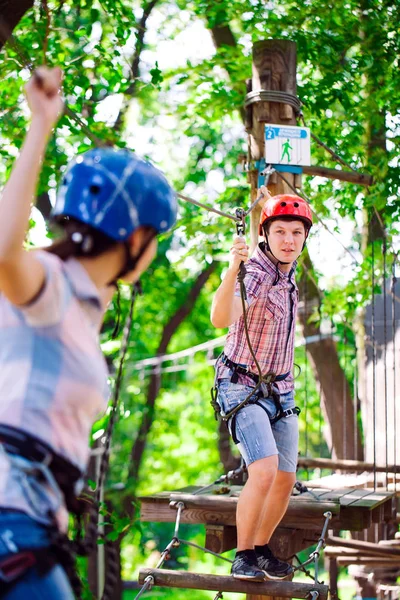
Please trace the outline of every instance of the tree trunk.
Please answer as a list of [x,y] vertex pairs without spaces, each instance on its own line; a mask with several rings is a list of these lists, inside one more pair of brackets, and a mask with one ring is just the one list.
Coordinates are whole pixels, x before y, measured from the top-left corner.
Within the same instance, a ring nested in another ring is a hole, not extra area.
[[[154,418],[156,400],[160,389],[162,376],[160,372],[155,368],[151,376],[147,394],[146,405],[143,411],[142,418],[136,438],[132,447],[128,478],[135,481],[138,477],[139,472],[146,444],[147,437],[152,425]],[[196,280],[186,300],[180,307],[165,326],[162,335],[156,355],[159,356],[165,354],[169,343],[179,327],[192,310],[195,303],[200,293],[208,279],[215,270],[217,265],[217,262],[212,262],[199,276]]]
[[113,129],[120,130],[123,124],[125,115],[131,101],[136,95],[137,82],[140,74],[140,59],[144,44],[144,39],[147,25],[147,21],[158,0],[152,0],[145,5],[144,4],[142,16],[137,25],[137,33],[134,53],[131,61],[130,72],[130,84],[124,95],[124,100],[115,123]]
[[321,335],[320,322],[310,321],[310,317],[320,308],[321,296],[312,276],[312,265],[308,252],[304,251],[303,270],[299,283],[300,294],[302,301],[298,313],[298,317],[302,327],[304,338],[313,336],[318,340],[307,346],[307,353],[320,383],[322,407],[327,422],[330,426],[330,434],[327,440],[329,446],[332,450],[332,458],[363,460],[363,448],[361,442],[361,437],[354,419],[353,395],[344,372],[339,362],[335,341],[331,338],[318,339]]

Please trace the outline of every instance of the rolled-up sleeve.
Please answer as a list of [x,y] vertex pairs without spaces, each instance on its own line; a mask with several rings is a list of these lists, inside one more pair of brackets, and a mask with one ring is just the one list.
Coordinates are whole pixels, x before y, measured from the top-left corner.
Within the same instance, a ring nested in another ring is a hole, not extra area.
[[28,324],[33,327],[43,327],[55,325],[60,321],[63,315],[66,299],[66,280],[63,272],[61,259],[44,251],[37,251],[35,254],[37,259],[43,264],[45,271],[45,280],[42,288],[35,299],[26,305],[18,307]]

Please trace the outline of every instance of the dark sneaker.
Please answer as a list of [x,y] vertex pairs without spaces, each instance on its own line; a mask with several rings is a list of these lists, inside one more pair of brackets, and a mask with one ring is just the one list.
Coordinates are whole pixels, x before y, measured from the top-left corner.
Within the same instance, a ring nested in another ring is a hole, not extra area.
[[245,580],[250,580],[254,581],[259,582],[265,581],[265,575],[264,571],[257,566],[257,559],[252,560],[252,559],[246,556],[236,556],[234,560],[232,565],[231,572],[234,578]]
[[264,547],[264,551],[263,554],[257,553],[257,563],[259,568],[264,572],[268,579],[275,580],[284,579],[289,576],[293,574],[293,567],[289,563],[282,561],[275,557],[270,549]]

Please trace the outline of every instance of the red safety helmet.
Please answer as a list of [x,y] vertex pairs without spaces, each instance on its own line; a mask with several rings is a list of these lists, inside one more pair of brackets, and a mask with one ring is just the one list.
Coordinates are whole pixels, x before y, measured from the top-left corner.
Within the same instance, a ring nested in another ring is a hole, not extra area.
[[311,210],[308,203],[302,198],[296,195],[285,194],[281,194],[269,198],[265,203],[260,216],[259,234],[263,235],[263,225],[267,222],[281,218],[286,218],[297,219],[303,221],[306,227],[307,235],[313,223]]

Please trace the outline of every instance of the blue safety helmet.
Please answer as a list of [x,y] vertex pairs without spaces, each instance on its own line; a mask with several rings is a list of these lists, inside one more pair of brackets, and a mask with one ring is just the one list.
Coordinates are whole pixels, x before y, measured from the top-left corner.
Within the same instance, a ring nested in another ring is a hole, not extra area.
[[66,216],[76,219],[102,232],[116,241],[123,242],[140,226],[151,226],[159,233],[165,232],[173,226],[176,220],[177,208],[176,195],[161,172],[149,163],[129,151],[103,148],[89,151],[76,157],[68,167],[57,195],[56,203],[51,216],[56,219]]

